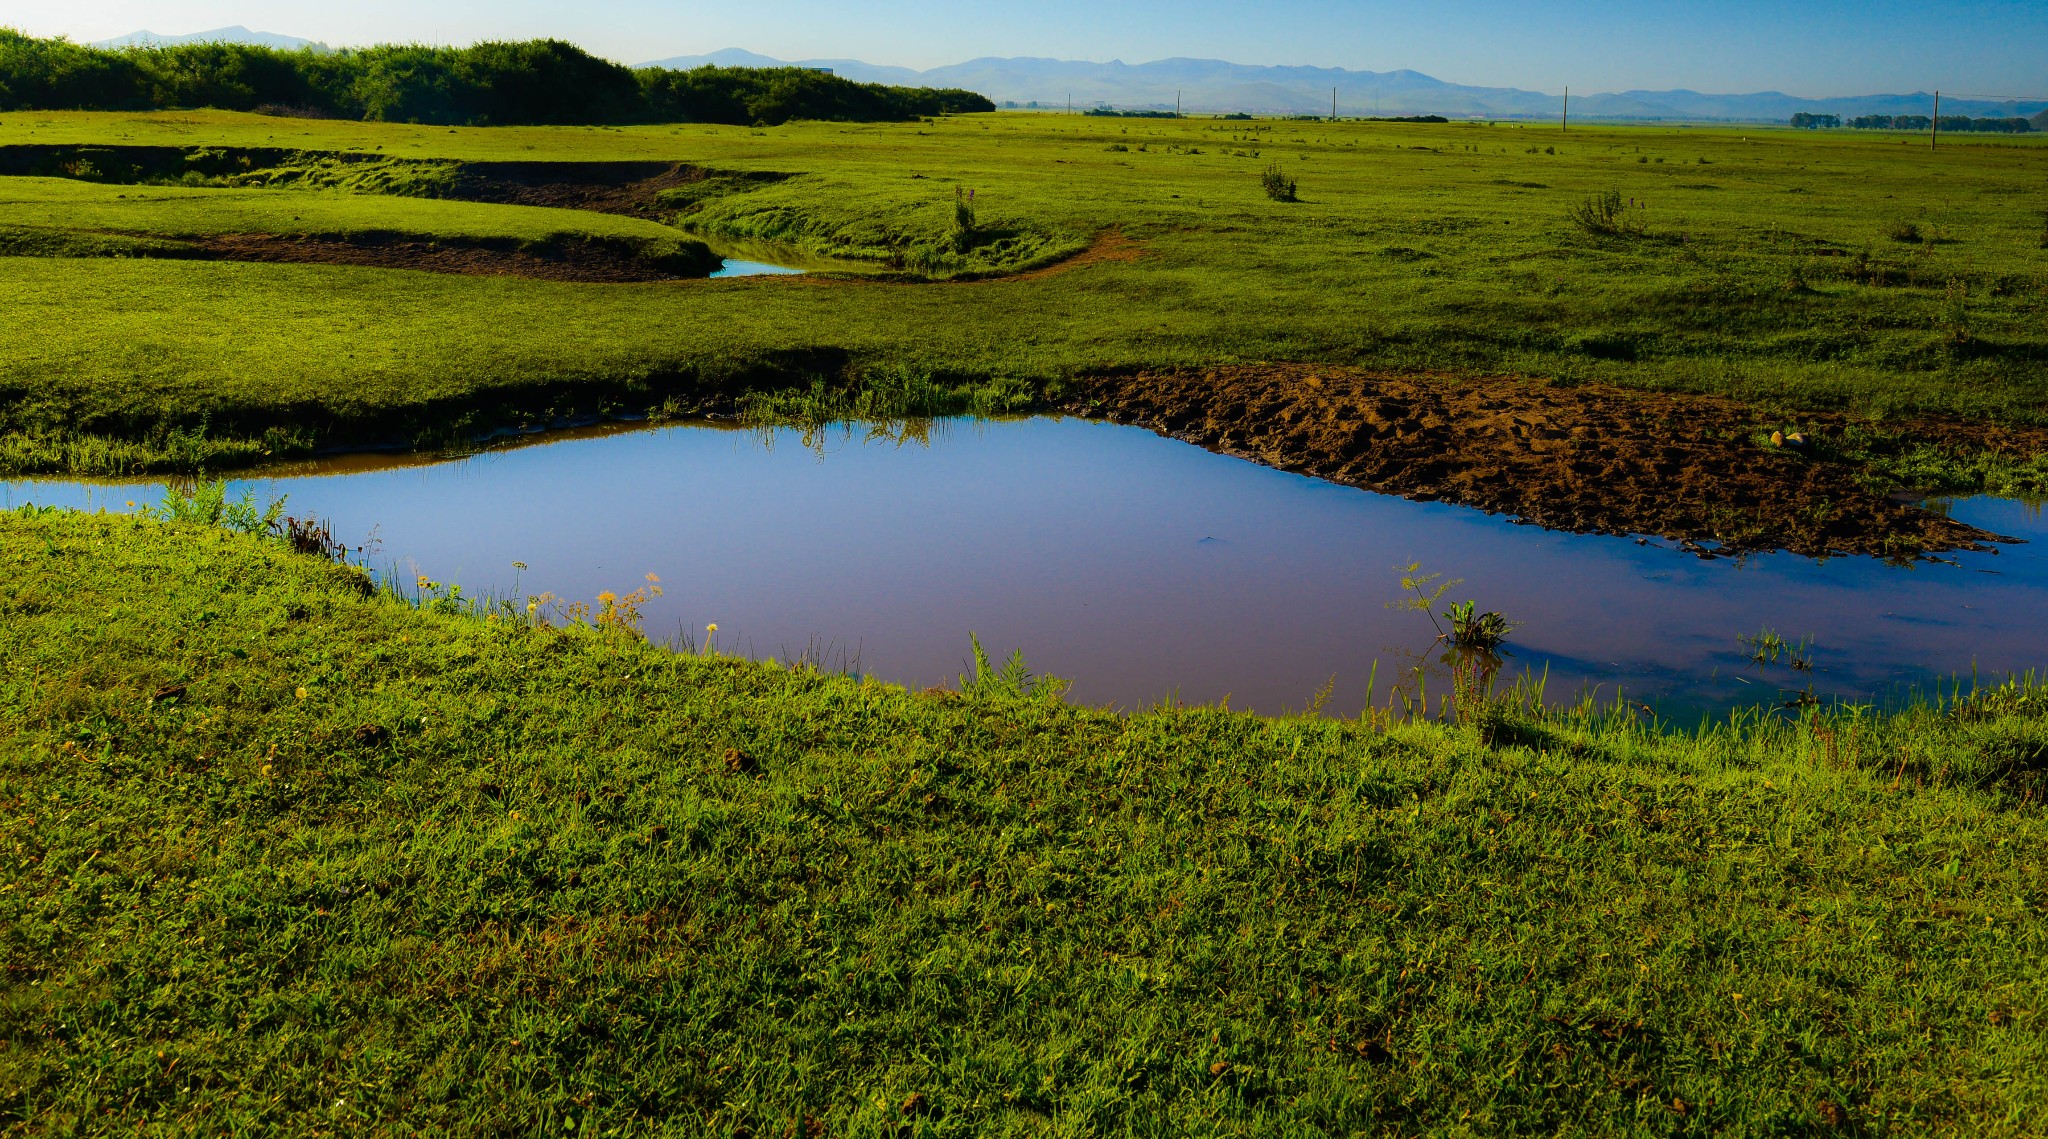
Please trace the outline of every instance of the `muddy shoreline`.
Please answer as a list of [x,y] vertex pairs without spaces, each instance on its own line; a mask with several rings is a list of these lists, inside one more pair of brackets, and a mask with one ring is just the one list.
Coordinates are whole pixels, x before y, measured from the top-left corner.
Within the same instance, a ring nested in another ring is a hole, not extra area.
[[[1855,466],[1814,456],[1850,425],[1839,415],[1803,414],[1790,421],[1726,399],[1591,386],[1563,387],[1523,379],[1380,375],[1352,369],[1291,365],[1265,365],[1172,371],[1142,371],[1082,379],[1064,410],[1142,427],[1228,455],[1373,491],[1474,507],[1552,529],[1583,533],[1659,536],[1706,555],[1786,550],[1811,557],[1847,555],[1911,558],[1959,550],[1983,550],[2003,538],[1865,487]],[[2048,430],[1931,421],[1900,426],[1939,444],[2020,454],[2048,452]],[[1771,447],[1766,438],[1776,429],[1799,429],[1812,441],[1807,449]]]
[[266,234],[226,234],[179,239],[193,247],[192,259],[366,267],[478,276],[508,276],[529,279],[590,283],[647,283],[705,279],[718,261],[707,255],[702,265],[667,266],[642,259],[629,250],[599,242],[563,242],[525,248],[510,242],[474,242],[374,237],[343,239]]

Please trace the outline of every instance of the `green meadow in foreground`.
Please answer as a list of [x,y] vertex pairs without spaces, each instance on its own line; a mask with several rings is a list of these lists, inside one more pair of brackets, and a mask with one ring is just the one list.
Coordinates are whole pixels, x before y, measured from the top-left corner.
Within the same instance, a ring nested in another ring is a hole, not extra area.
[[2015,684],[1893,717],[1826,709],[1668,734],[1619,714],[1490,712],[1465,725],[1259,718],[1206,707],[1110,715],[989,675],[931,693],[743,660],[670,654],[632,635],[626,597],[603,623],[536,629],[516,603],[487,616],[371,590],[361,572],[215,527],[29,509],[0,519],[0,1126],[40,1133],[1013,1134],[2039,1135],[2048,1130],[2047,887],[2048,691]]
[[[1289,361],[1433,371],[1472,382],[1500,373],[1729,396],[1792,410],[1844,409],[1863,416],[1948,415],[2040,424],[2048,396],[2048,146],[2028,139],[1952,141],[1931,154],[1920,139],[1880,132],[1281,121],[1129,120],[1043,115],[961,116],[901,124],[460,129],[213,113],[47,113],[0,116],[0,160],[14,147],[190,147],[277,163],[174,187],[98,183],[125,160],[103,153],[71,179],[0,178],[0,248],[0,305],[0,470],[136,471],[251,462],[325,445],[457,437],[487,426],[599,411],[670,412],[728,404],[741,394],[908,374],[1018,410],[1056,403],[1077,376],[1110,370]],[[801,279],[588,284],[341,266],[165,260],[131,244],[248,229],[279,235],[392,231],[416,236],[604,232],[763,241],[848,262],[853,271]],[[431,199],[462,162],[686,162],[707,176],[662,196],[660,221]],[[1275,164],[1298,184],[1298,203],[1268,199],[1260,179]],[[959,196],[972,189],[972,230],[960,229]]]

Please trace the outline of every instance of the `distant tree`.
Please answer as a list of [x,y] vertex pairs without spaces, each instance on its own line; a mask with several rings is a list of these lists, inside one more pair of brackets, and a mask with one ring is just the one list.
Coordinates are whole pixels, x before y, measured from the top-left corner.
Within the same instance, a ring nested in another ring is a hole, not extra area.
[[699,121],[729,123],[780,123],[796,118],[892,122],[939,114],[994,111],[994,103],[974,92],[862,84],[807,69],[704,68],[683,72],[655,68],[634,71],[557,40],[482,43],[463,48],[393,45],[338,52],[284,51],[258,46],[214,43],[105,50],[0,29],[0,110],[131,109],[194,107],[252,110],[269,105],[366,120],[475,125]]
[[1801,129],[1825,129],[1841,128],[1842,122],[1840,115],[1806,113],[1802,112],[1791,115],[1790,126]]
[[35,39],[9,29],[0,29],[0,92],[4,92],[5,109],[140,109],[151,105],[150,95],[134,54],[97,51],[59,39]]

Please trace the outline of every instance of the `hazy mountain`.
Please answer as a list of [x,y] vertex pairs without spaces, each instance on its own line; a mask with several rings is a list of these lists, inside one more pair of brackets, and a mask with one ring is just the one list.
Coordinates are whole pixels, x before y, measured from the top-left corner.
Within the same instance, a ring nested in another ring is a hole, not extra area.
[[304,48],[328,50],[326,45],[315,41],[273,33],[256,31],[237,25],[208,31],[182,35],[162,35],[145,30],[107,40],[95,42],[90,46],[103,48],[176,46],[184,44],[211,42],[245,44],[288,50]]
[[[923,71],[847,60],[782,61],[734,49],[657,61],[649,66],[685,68],[714,63],[730,66],[817,66],[858,81],[970,89],[1002,103],[1064,107],[1070,97],[1076,107],[1173,108],[1177,94],[1185,111],[1328,114],[1334,87],[1340,115],[1436,113],[1456,117],[1549,118],[1562,112],[1562,95],[1508,88],[1455,85],[1412,70],[1373,72],[1335,68],[1247,65],[1218,60],[1176,58],[1136,64],[1029,58],[983,58]],[[1810,99],[1773,92],[1726,95],[1676,90],[1575,94],[1571,101],[1574,118],[1782,121],[1799,112],[1842,114],[1928,114],[1933,97],[1926,93]],[[1943,99],[1944,114],[2006,117],[2048,111],[2048,102],[2000,103],[1978,100]]]

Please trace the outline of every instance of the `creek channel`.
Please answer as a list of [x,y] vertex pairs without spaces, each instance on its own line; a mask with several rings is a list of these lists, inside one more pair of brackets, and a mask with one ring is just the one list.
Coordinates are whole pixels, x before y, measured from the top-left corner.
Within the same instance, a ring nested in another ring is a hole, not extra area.
[[[1738,706],[1781,704],[1801,693],[1886,705],[1976,671],[1989,678],[2048,665],[2048,530],[2038,510],[2000,499],[1957,500],[1946,507],[1966,522],[2031,541],[1904,566],[1855,557],[1818,562],[1789,554],[1703,559],[1659,541],[1550,532],[1465,508],[1382,496],[1252,464],[1132,428],[1079,419],[947,421],[901,430],[604,425],[447,460],[359,453],[231,481],[230,495],[287,496],[289,513],[326,519],[375,571],[461,585],[468,596],[552,593],[573,600],[632,590],[657,573],[666,592],[644,610],[650,638],[701,641],[713,621],[719,651],[790,660],[798,657],[916,687],[951,682],[967,665],[971,631],[997,660],[1021,648],[1032,670],[1073,679],[1072,701],[1137,708],[1171,698],[1277,713],[1304,708],[1331,681],[1325,713],[1357,714],[1377,660],[1377,704],[1418,663],[1440,660],[1428,619],[1396,608],[1403,566],[1465,579],[1446,594],[1524,622],[1509,641],[1506,669],[1546,675],[1550,702],[1584,691],[1607,703],[1620,694],[1682,724]],[[162,482],[0,481],[0,503],[124,510],[160,499]],[[1737,637],[1770,628],[1794,643],[1810,638],[1810,672],[1754,662]],[[1432,695],[1450,688],[1442,670],[1428,679]]]

